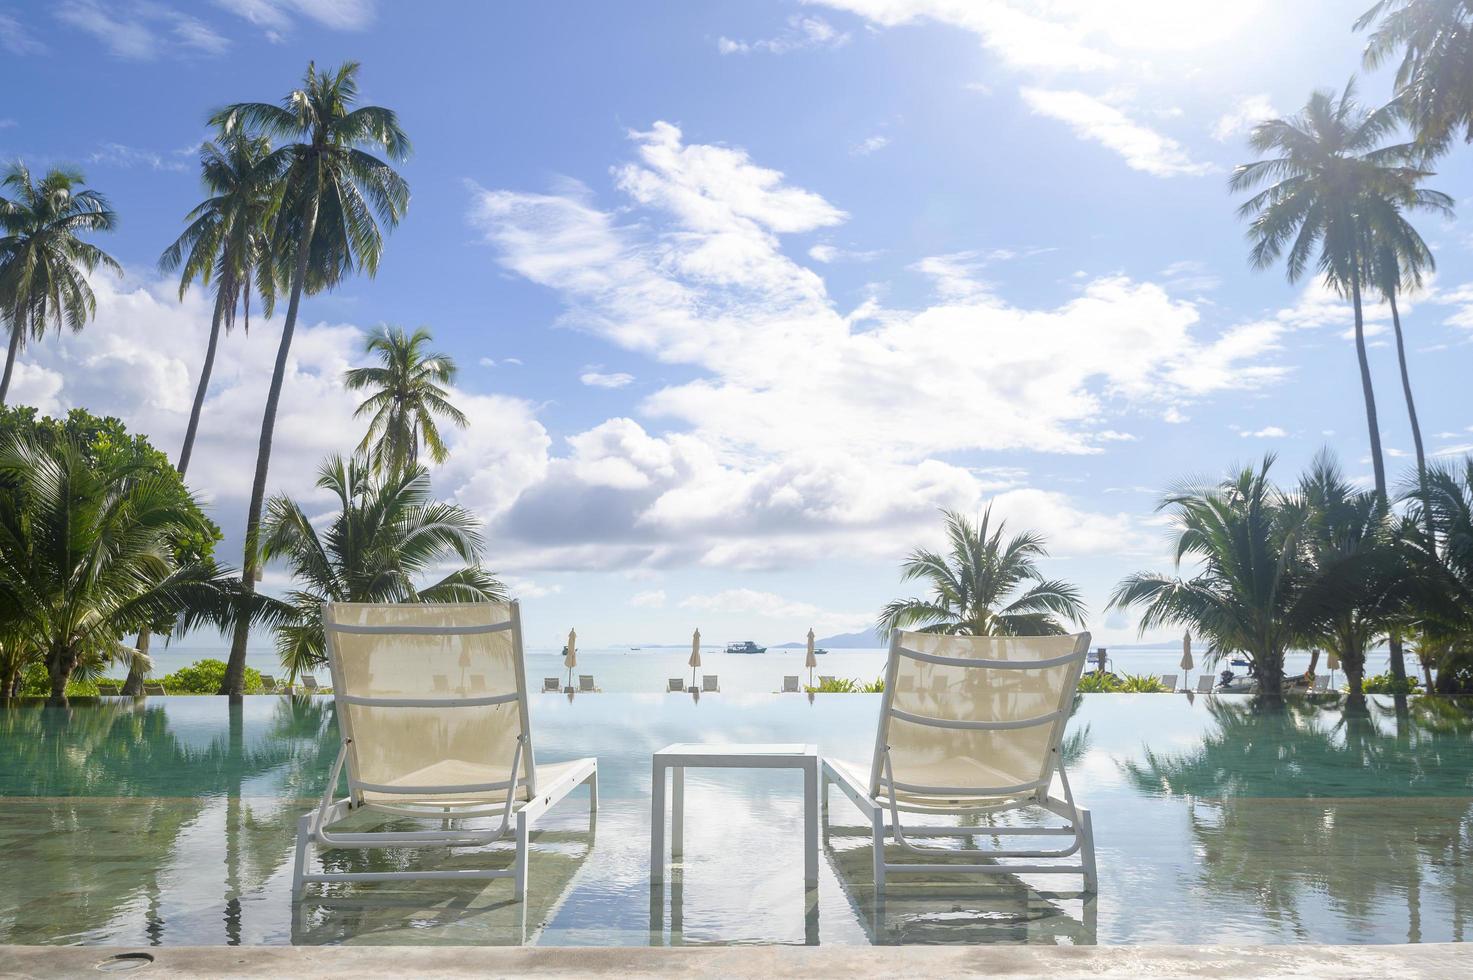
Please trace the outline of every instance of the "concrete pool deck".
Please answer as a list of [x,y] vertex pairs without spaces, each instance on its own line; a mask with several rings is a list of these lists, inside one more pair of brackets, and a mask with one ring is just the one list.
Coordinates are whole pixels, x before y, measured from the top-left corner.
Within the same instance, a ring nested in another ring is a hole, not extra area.
[[1085,947],[972,946],[840,947],[740,946],[693,948],[441,947],[200,947],[0,946],[0,978],[57,978],[92,974],[116,955],[147,952],[154,960],[128,972],[134,977],[395,977],[550,976],[681,977],[686,976],[831,978],[838,975],[1003,976],[1011,978],[1110,977],[1448,977],[1473,975],[1473,947],[1456,944],[1355,946],[1107,946]]

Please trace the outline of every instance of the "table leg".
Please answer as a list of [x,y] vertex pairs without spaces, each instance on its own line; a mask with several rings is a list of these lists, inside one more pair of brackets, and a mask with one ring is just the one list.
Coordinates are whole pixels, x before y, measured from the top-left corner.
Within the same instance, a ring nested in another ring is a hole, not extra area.
[[818,774],[816,761],[803,767],[805,812],[804,831],[804,854],[805,884],[810,887],[818,885],[818,817],[819,801]]
[[650,879],[652,883],[663,882],[664,877],[665,771],[664,765],[658,760],[652,764],[652,771],[650,861]]
[[672,843],[672,859],[683,857],[684,774],[684,766],[674,766],[672,773],[671,835]]

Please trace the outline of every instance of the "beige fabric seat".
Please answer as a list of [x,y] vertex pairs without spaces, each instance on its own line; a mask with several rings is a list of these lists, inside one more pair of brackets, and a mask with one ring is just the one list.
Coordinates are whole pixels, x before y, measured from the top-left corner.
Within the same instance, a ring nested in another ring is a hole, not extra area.
[[[898,632],[892,634],[874,753],[867,763],[824,758],[822,773],[824,798],[831,783],[838,786],[871,822],[876,889],[883,889],[887,873],[1078,873],[1088,892],[1096,888],[1096,873],[1090,811],[1075,804],[1060,754],[1063,735],[1090,641],[1089,634],[1047,637],[976,637]],[[1064,826],[1029,826],[973,821],[967,826],[906,825],[900,814],[980,817],[1027,809],[1064,819]],[[977,838],[1062,837],[1062,847],[983,847]],[[924,864],[888,862],[884,852],[887,835],[905,853],[932,859]],[[961,847],[920,846],[909,837],[958,837],[970,843]],[[1052,793],[1056,774],[1063,795]]]
[[[536,761],[531,735],[519,612],[517,603],[432,604],[425,603],[381,604],[327,603],[323,619],[337,720],[344,741],[319,807],[300,821],[293,891],[295,900],[308,882],[383,881],[417,878],[513,878],[516,900],[525,897],[530,829],[536,819],[581,784],[590,786],[590,814],[597,806],[597,762],[593,757],[551,764]],[[512,868],[365,872],[309,871],[317,851],[347,848],[479,846],[515,833],[516,851]],[[434,821],[434,829],[346,833],[334,829],[350,812],[362,809]],[[450,826],[462,818],[500,817],[499,826]],[[342,772],[347,772],[348,796],[334,800]]]

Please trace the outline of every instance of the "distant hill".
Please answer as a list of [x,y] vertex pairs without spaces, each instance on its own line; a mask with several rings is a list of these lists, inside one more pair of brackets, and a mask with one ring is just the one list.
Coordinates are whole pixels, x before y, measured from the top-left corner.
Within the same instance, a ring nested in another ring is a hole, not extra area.
[[[815,640],[815,646],[830,649],[882,648],[887,645],[872,629],[858,632],[821,637]],[[774,646],[777,649],[806,649],[806,641],[785,643]]]

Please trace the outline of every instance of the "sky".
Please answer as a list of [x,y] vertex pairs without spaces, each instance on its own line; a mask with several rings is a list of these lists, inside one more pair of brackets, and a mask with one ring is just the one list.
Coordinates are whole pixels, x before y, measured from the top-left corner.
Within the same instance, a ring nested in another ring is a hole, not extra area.
[[[909,550],[941,543],[941,507],[993,516],[1048,537],[1046,573],[1081,586],[1097,644],[1169,640],[1176,630],[1139,633],[1131,614],[1105,610],[1111,589],[1127,572],[1170,569],[1167,525],[1155,505],[1168,486],[1277,453],[1276,474],[1287,482],[1324,446],[1360,481],[1370,481],[1366,430],[1347,307],[1312,283],[1252,270],[1227,179],[1256,120],[1295,111],[1315,88],[1342,87],[1359,68],[1363,39],[1350,26],[1369,0],[1275,3],[1265,0],[841,0],[586,4],[386,3],[373,0],[0,0],[0,91],[1,160],[77,167],[114,203],[121,224],[100,242],[127,270],[94,277],[98,316],[81,334],[49,337],[22,354],[11,397],[55,414],[77,405],[119,417],[176,456],[209,328],[209,299],[158,273],[156,260],[201,198],[196,154],[211,111],[233,101],[281,99],[307,67],[359,60],[363,101],[396,109],[415,149],[401,170],[413,189],[406,219],[388,238],[379,272],[304,301],[276,434],[269,485],[325,515],[331,503],[312,486],[323,457],[355,446],[364,429],[340,380],[374,324],[424,325],[461,367],[453,395],[472,423],[449,434],[452,458],[432,472],[436,491],[484,519],[489,564],[522,600],[529,645],[551,646],[573,625],[585,646],[681,642],[697,626],[707,640],[776,643],[868,627],[886,600],[916,591],[898,571]],[[1429,289],[1403,304],[1411,373],[1429,452],[1443,459],[1473,450],[1473,408],[1465,390],[1473,339],[1473,235],[1461,220],[1418,219],[1440,265]],[[220,555],[237,563],[262,408],[281,316],[223,341],[189,477],[227,536]],[[1392,478],[1407,475],[1412,444],[1384,307],[1370,305],[1370,357]],[[1457,148],[1428,183],[1471,206],[1470,148]],[[1391,85],[1384,72],[1359,79],[1365,102],[1384,101]],[[270,568],[263,586],[286,588],[286,570]]]

